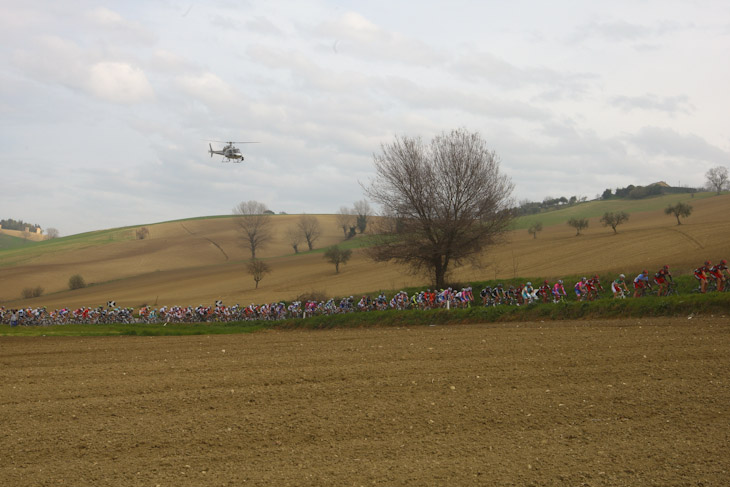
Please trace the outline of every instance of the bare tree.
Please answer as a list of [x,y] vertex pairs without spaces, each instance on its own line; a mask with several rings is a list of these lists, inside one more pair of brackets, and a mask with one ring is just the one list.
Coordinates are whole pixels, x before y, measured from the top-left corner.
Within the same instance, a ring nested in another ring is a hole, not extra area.
[[705,175],[707,180],[707,187],[712,190],[716,191],[718,195],[726,188],[728,187],[728,169],[722,166],[718,166],[708,170]]
[[331,263],[335,265],[336,273],[339,273],[339,264],[346,264],[352,256],[352,249],[342,249],[336,245],[328,248],[325,252],[323,257]]
[[286,232],[286,238],[289,244],[295,252],[295,254],[299,252],[298,248],[304,238],[301,232],[298,227],[289,227]]
[[613,230],[616,235],[617,232],[616,227],[621,224],[629,220],[629,214],[625,212],[605,212],[600,221],[604,227],[609,225]]
[[353,210],[344,206],[341,206],[335,216],[336,218],[336,223],[338,227],[343,229],[344,237],[347,239],[350,228],[354,225],[355,221],[355,217],[353,214]]
[[267,213],[268,209],[265,204],[252,200],[246,202],[242,202],[233,208],[234,221],[242,236],[244,246],[250,250],[252,259],[256,259],[256,251],[262,249],[265,245],[269,243],[272,237],[272,228],[271,215]]
[[303,214],[298,221],[297,226],[307,243],[309,250],[313,250],[313,246],[316,241],[321,235],[321,227],[318,219],[314,216]]
[[382,207],[385,215],[374,246],[367,248],[368,255],[376,261],[392,261],[408,265],[414,273],[426,272],[431,275],[437,287],[443,287],[450,268],[467,260],[476,259],[486,247],[500,240],[512,220],[510,195],[513,189],[512,180],[499,172],[499,159],[494,152],[488,150],[485,142],[479,134],[460,129],[437,136],[427,145],[420,138],[396,137],[394,143],[381,145],[382,153],[374,156],[375,178],[366,190],[368,197]]
[[247,269],[248,273],[252,276],[256,284],[255,287],[257,289],[260,281],[263,279],[264,275],[270,273],[271,269],[269,265],[262,261],[258,259],[251,259],[247,264]]
[[361,200],[354,203],[354,212],[356,215],[356,226],[358,231],[362,234],[366,230],[369,220],[369,216],[372,211],[369,204],[366,200]]
[[668,206],[665,210],[665,214],[669,215],[673,215],[677,218],[678,225],[681,225],[680,217],[686,218],[691,215],[692,210],[692,206],[681,202],[679,202],[675,205]]
[[542,231],[543,227],[541,222],[537,222],[528,228],[528,233],[532,235],[535,240],[537,236],[537,233]]
[[568,220],[567,224],[577,230],[576,236],[580,235],[581,231],[586,228],[587,228],[589,223],[588,219],[584,218],[578,219],[580,218],[572,218]]
[[59,237],[60,233],[58,229],[51,227],[46,230],[46,239],[54,239]]

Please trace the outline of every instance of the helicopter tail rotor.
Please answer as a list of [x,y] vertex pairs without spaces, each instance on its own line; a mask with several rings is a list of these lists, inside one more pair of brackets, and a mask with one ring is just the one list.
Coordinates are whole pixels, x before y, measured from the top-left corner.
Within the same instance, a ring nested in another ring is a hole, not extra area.
[[209,150],[210,156],[212,159],[213,153],[212,146],[209,142]]

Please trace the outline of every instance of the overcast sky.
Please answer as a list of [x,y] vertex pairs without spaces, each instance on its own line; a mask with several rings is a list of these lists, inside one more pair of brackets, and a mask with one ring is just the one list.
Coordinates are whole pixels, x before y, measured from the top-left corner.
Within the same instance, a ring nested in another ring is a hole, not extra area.
[[[0,0],[0,219],[9,217],[59,229],[62,234],[230,212],[239,201],[259,200],[278,213],[332,213],[365,197],[360,185],[371,179],[373,154],[397,135],[430,137],[459,127],[480,133],[501,158],[503,171],[513,178],[516,199],[542,200],[546,196],[596,195],[607,189],[664,180],[671,185],[702,185],[707,168],[730,165],[730,7],[726,1],[428,1],[122,1],[117,2]],[[247,160],[242,164],[223,164],[219,156],[209,158],[206,139],[261,141],[241,147]]]

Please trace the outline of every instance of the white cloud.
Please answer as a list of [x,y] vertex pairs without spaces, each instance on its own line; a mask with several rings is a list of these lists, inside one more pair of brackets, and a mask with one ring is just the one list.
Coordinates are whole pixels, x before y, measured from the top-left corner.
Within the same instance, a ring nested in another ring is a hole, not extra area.
[[178,81],[184,92],[213,107],[219,108],[226,105],[237,103],[237,95],[233,87],[215,74],[210,72],[206,72],[201,74],[192,74],[181,77]]
[[115,62],[100,62],[91,66],[89,72],[88,87],[93,94],[101,99],[117,103],[137,103],[153,98],[154,93],[145,74],[141,69],[125,63]]
[[276,24],[267,18],[262,16],[257,16],[245,22],[245,28],[249,31],[268,36],[280,36],[284,33]]
[[615,96],[611,98],[610,104],[625,111],[640,110],[650,110],[669,113],[669,114],[682,113],[688,114],[694,109],[687,95],[679,95],[666,97],[652,94],[647,94],[640,96]]
[[623,136],[623,139],[638,149],[644,154],[676,159],[682,159],[703,164],[708,167],[719,164],[726,165],[730,163],[730,153],[709,143],[700,136],[693,134],[683,134],[671,128],[653,127],[643,127],[638,133]]
[[43,83],[59,83],[68,87],[77,88],[84,82],[86,68],[84,60],[85,54],[83,49],[75,42],[55,35],[48,35],[44,34],[33,39],[26,45],[15,49],[12,54],[12,63],[25,73]]
[[127,42],[147,44],[155,42],[156,36],[139,22],[127,20],[119,13],[103,7],[98,7],[85,13],[86,20],[93,26],[100,29],[104,36],[115,35]]
[[423,40],[411,38],[396,32],[389,31],[378,26],[357,12],[347,12],[333,21],[327,21],[320,24],[316,29],[311,29],[312,33],[320,36],[327,40],[327,45],[332,45],[337,54],[344,56],[349,56],[372,62],[395,63],[414,66],[426,66],[444,63],[447,58]]

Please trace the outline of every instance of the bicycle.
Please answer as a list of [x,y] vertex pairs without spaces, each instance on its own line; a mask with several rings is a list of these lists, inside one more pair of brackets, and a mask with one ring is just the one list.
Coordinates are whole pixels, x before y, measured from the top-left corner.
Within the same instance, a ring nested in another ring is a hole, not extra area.
[[[706,293],[714,292],[718,290],[716,281],[713,279],[707,279],[707,282],[705,292]],[[694,293],[702,293],[701,285],[699,285],[691,291]]]
[[673,295],[678,296],[679,294],[676,285],[677,284],[673,281],[669,281],[668,283],[667,281],[667,286],[665,294],[662,296],[669,296]]
[[638,289],[639,293],[637,297],[644,297],[649,296],[656,295],[656,291],[651,285],[647,285],[640,288]]

